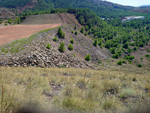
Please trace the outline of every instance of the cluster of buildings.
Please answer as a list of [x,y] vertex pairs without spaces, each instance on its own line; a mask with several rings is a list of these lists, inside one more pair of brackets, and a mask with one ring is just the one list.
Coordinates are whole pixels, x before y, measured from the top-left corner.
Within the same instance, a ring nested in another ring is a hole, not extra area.
[[122,22],[126,22],[131,21],[137,19],[145,19],[145,17],[143,16],[126,16],[128,17],[123,17],[122,20]]

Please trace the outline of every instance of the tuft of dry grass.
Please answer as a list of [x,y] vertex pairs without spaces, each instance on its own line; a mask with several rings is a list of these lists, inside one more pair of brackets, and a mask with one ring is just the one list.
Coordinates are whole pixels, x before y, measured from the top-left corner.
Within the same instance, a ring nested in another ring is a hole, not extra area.
[[133,73],[123,71],[103,70],[96,71],[96,70],[79,69],[69,68],[70,69],[65,68],[61,69],[57,68],[43,68],[29,67],[25,68],[19,67],[0,67],[0,84],[1,82],[0,98],[1,112],[12,113],[23,106],[24,106],[28,103],[36,103],[34,106],[38,103],[41,109],[45,109],[49,111],[54,110],[58,111],[87,112],[97,113],[110,112],[110,113],[117,112],[121,112],[126,109],[128,109],[128,106],[134,106],[139,103],[144,103],[148,104],[150,101],[150,94],[149,90],[150,82],[150,73],[148,72],[143,74]]

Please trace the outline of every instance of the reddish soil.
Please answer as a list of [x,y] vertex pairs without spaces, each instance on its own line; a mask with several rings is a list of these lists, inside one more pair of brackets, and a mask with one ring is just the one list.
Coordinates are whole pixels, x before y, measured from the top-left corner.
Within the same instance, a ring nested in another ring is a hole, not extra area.
[[25,38],[31,36],[31,35],[36,33],[37,32],[41,31],[45,29],[54,28],[62,25],[60,24],[46,24],[42,25],[18,25],[4,26],[0,27],[0,45],[2,45],[18,39]]
[[36,5],[37,1],[35,0],[33,0],[29,2],[23,7],[22,7],[17,11],[22,12],[26,9],[29,8],[34,8]]

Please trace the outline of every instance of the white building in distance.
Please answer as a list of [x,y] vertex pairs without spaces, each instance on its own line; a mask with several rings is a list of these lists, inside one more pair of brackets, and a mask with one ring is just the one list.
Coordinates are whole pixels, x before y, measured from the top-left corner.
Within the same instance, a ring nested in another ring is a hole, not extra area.
[[124,17],[122,18],[122,22],[126,22],[131,21],[137,19],[145,19],[145,17],[143,16],[127,16],[129,17]]

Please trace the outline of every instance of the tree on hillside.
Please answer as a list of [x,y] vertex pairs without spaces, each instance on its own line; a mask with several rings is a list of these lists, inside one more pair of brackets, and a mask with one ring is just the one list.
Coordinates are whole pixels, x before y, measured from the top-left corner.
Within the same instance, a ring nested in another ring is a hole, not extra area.
[[72,44],[69,44],[68,48],[70,51],[74,49]]
[[80,31],[83,35],[84,32],[84,28],[82,27]]
[[96,48],[98,45],[98,40],[96,38],[93,43],[93,44]]
[[76,24],[74,28],[76,31],[77,27]]
[[87,61],[90,61],[91,59],[91,55],[89,54],[87,54],[84,59]]
[[61,42],[58,49],[60,52],[65,52],[66,48],[65,50],[65,46],[64,42]]
[[58,30],[57,34],[59,38],[65,39],[63,38],[65,38],[65,34],[62,30],[60,26],[58,29]]

